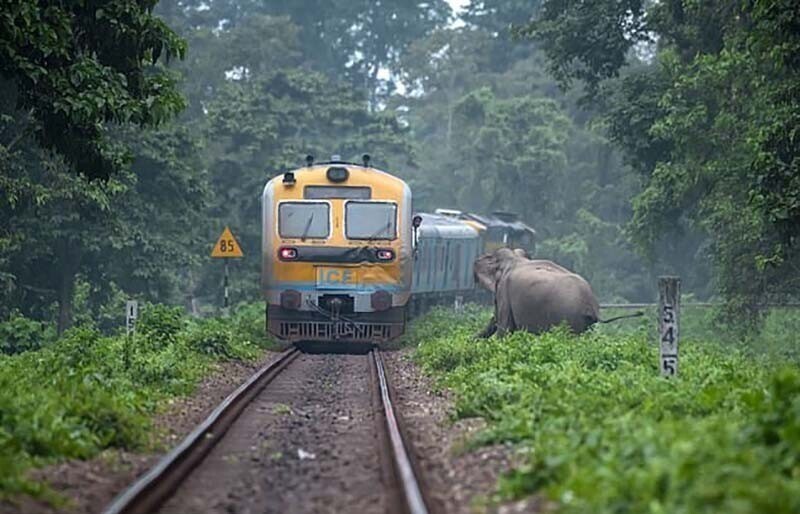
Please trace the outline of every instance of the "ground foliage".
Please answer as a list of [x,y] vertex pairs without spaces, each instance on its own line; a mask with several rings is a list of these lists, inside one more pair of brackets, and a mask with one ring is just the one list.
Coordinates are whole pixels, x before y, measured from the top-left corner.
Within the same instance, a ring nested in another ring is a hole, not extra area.
[[[797,363],[749,355],[736,345],[686,337],[681,350],[681,375],[676,381],[660,378],[651,328],[642,327],[611,335],[596,330],[578,337],[559,329],[540,336],[519,332],[500,339],[476,340],[471,336],[480,329],[489,314],[478,310],[461,317],[440,309],[415,322],[412,339],[417,342],[416,360],[443,385],[456,392],[456,417],[483,417],[489,424],[474,444],[507,443],[523,452],[525,463],[501,479],[496,499],[502,500],[540,493],[557,503],[559,512],[674,512],[791,513],[800,510],[800,371]],[[784,333],[784,346],[796,344]]]
[[0,475],[0,498],[22,492],[52,497],[45,487],[26,478],[25,471],[31,467],[71,458],[87,459],[108,448],[135,450],[146,449],[152,444],[150,418],[166,398],[190,393],[201,377],[213,369],[215,363],[230,359],[251,359],[273,343],[255,328],[264,326],[259,307],[241,305],[229,319],[188,319],[181,308],[153,304],[143,306],[135,337],[129,339],[123,335],[104,336],[91,324],[74,327],[59,338],[54,338],[54,330],[18,316],[0,325]]

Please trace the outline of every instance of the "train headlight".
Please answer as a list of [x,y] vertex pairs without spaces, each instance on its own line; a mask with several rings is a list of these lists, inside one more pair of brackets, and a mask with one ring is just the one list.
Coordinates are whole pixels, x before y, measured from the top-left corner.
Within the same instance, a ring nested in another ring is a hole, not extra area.
[[282,308],[290,310],[296,310],[300,308],[301,304],[301,292],[294,290],[286,290],[281,292],[280,297],[280,304]]
[[384,311],[388,309],[392,306],[392,298],[391,294],[383,290],[379,290],[372,293],[371,298],[371,305],[374,311]]
[[376,258],[380,261],[390,261],[394,259],[395,255],[393,250],[389,249],[377,249],[376,252]]
[[278,256],[281,261],[292,261],[298,259],[298,252],[296,248],[288,247],[281,247],[278,252]]
[[331,167],[327,169],[326,175],[328,179],[332,182],[338,183],[346,181],[349,175],[348,169],[343,167]]

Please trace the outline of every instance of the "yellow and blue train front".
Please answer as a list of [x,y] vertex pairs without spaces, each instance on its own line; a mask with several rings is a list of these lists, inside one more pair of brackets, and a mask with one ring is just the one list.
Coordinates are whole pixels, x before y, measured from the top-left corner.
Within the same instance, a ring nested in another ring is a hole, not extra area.
[[[272,335],[283,341],[331,341],[377,343],[388,341],[401,335],[404,331],[411,279],[411,217],[410,190],[401,179],[371,168],[343,164],[315,166],[294,171],[271,180],[265,188],[263,198],[263,255],[262,288],[267,304],[267,328]],[[331,181],[331,169],[344,170],[345,180]]]

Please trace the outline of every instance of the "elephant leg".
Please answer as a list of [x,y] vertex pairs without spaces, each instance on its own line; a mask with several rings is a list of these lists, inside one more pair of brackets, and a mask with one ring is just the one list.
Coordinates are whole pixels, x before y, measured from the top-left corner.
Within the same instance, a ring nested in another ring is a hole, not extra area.
[[492,336],[497,330],[497,326],[494,315],[490,320],[486,328],[477,334],[477,338],[488,338]]
[[508,281],[506,281],[498,286],[496,297],[496,317],[497,333],[498,337],[502,337],[507,333],[512,332],[517,329],[513,314],[512,304],[510,300]]

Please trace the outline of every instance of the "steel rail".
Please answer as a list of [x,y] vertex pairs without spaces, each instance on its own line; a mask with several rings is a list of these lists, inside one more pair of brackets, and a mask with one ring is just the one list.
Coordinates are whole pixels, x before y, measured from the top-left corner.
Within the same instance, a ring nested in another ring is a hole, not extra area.
[[377,372],[380,391],[380,396],[392,453],[398,477],[409,514],[428,514],[428,510],[418,481],[413,468],[409,452],[404,442],[389,392],[389,387],[380,353],[376,350],[372,350],[372,356]]
[[153,467],[114,499],[104,510],[104,514],[144,514],[153,512],[171,496],[180,484],[222,438],[228,429],[257,394],[301,353],[295,348],[291,348],[272,361],[261,368],[227,397],[191,432]]

